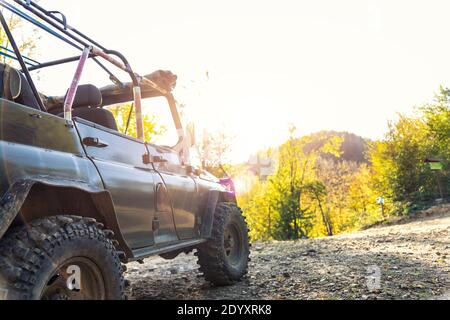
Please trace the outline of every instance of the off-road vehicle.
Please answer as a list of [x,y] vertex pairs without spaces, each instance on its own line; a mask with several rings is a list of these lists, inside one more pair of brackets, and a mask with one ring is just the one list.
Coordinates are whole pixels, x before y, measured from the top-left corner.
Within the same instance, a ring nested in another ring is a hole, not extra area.
[[[78,50],[79,55],[41,63],[23,55],[1,11],[0,22],[11,46],[0,47],[0,54],[16,61],[20,67],[14,68],[6,64],[0,64],[0,192],[0,299],[124,299],[124,264],[157,255],[171,260],[181,253],[195,251],[204,278],[215,285],[229,285],[241,280],[248,269],[249,245],[247,225],[237,203],[231,181],[218,179],[190,164],[189,150],[193,141],[193,130],[184,130],[172,92],[177,78],[170,72],[159,71],[144,77],[135,73],[124,56],[117,51],[107,49],[68,24],[65,16],[59,12],[46,10],[32,1],[0,1],[0,6]],[[144,142],[143,99],[164,98],[170,111],[178,137],[178,142],[173,148]],[[59,96],[47,96],[39,92],[32,75],[35,71],[71,63],[76,63],[77,69],[69,88]],[[93,85],[79,85],[86,61],[94,62],[106,72],[113,84],[100,89]],[[136,137],[118,131],[118,125],[108,106],[121,104],[133,107]],[[126,73],[130,80],[124,83],[110,70],[111,66]]]

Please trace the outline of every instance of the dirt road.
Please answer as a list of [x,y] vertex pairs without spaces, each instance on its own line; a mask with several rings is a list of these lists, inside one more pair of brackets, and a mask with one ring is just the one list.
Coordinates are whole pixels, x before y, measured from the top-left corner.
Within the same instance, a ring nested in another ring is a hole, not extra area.
[[[227,288],[215,288],[206,283],[197,271],[196,258],[192,255],[183,255],[172,261],[166,261],[160,258],[148,259],[144,265],[132,264],[128,266],[127,278],[131,284],[128,290],[129,299],[356,299],[360,300],[373,299],[450,299],[450,206],[444,206],[426,214],[418,220],[404,224],[372,229],[352,234],[320,239],[292,242],[254,243],[252,250],[252,258],[249,275],[242,283]],[[433,217],[426,217],[432,213]]]

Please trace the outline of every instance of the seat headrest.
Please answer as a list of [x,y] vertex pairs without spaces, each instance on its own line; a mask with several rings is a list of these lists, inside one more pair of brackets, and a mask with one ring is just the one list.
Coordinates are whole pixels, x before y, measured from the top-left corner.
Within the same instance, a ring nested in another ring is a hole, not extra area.
[[22,87],[22,79],[19,71],[5,64],[0,64],[0,81],[1,85],[0,87],[1,93],[1,97],[10,100],[14,100],[18,98],[21,93]]
[[100,90],[96,86],[89,84],[85,84],[87,85],[82,85],[78,86],[78,89],[74,99],[73,108],[92,107],[100,107],[102,104],[102,95]]

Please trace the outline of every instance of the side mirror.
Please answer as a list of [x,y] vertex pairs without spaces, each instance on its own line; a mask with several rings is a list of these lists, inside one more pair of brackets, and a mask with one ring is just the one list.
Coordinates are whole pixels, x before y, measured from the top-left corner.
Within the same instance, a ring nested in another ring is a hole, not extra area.
[[186,128],[186,134],[188,140],[189,138],[188,143],[189,147],[192,147],[196,145],[195,124],[191,122],[191,123],[188,124]]

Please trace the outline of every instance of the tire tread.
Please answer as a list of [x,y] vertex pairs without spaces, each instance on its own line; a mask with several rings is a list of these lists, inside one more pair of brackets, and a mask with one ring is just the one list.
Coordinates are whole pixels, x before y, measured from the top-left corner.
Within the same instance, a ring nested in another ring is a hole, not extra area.
[[[124,292],[124,284],[125,284],[122,265],[112,239],[110,239],[111,232],[99,228],[102,224],[97,223],[94,219],[75,216],[55,216],[37,220],[12,230],[0,241],[0,287],[10,283],[8,290],[13,289],[13,299],[27,300],[34,299],[32,292],[36,281],[36,277],[40,271],[41,265],[46,256],[51,257],[55,249],[66,241],[72,241],[77,238],[86,238],[102,242],[108,254],[113,256],[115,262],[113,268],[120,276],[121,299],[125,299]],[[5,283],[2,283],[2,278]]]

